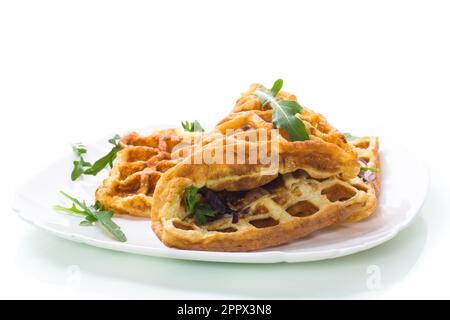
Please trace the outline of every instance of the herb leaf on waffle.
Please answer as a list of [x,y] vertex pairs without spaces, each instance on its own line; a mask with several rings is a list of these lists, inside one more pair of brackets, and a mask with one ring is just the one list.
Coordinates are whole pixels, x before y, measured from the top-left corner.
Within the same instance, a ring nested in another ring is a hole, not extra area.
[[279,79],[273,85],[270,91],[264,88],[257,88],[254,93],[261,101],[263,110],[268,105],[270,105],[272,109],[272,121],[276,128],[285,129],[288,133],[291,141],[303,141],[309,139],[309,135],[302,120],[295,115],[301,113],[303,108],[301,106],[296,100],[283,100],[276,97],[283,85],[283,80]]

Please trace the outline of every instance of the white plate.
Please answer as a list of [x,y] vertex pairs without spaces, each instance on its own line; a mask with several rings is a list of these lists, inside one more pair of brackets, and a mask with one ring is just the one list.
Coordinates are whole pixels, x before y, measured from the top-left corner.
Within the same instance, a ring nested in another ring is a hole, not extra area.
[[[93,196],[96,188],[107,174],[106,170],[96,177],[85,177],[73,183],[69,178],[73,159],[69,156],[57,162],[34,177],[18,192],[14,208],[24,220],[57,236],[74,241],[109,249],[146,255],[182,259],[224,262],[252,263],[299,262],[334,258],[347,255],[371,248],[391,239],[411,223],[424,201],[428,185],[428,173],[425,167],[416,156],[389,145],[387,139],[382,141],[382,192],[377,211],[368,220],[324,229],[298,241],[285,245],[249,253],[231,253],[178,250],[166,247],[160,242],[151,230],[149,220],[118,216],[113,219],[121,226],[128,239],[126,244],[113,240],[100,229],[95,227],[79,227],[80,218],[52,210],[52,204],[68,204],[57,191],[62,190],[80,199],[84,199],[89,203],[93,202]],[[104,154],[108,146],[104,142],[88,146],[88,158],[95,159],[97,155]]]

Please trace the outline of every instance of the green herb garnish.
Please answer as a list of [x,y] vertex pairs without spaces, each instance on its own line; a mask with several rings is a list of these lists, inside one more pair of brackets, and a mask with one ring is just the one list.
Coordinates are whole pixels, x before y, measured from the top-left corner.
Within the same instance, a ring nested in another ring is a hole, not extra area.
[[360,170],[363,171],[361,172],[368,171],[375,173],[379,173],[380,169],[379,171],[379,168],[370,167],[366,167],[362,166],[361,168],[360,166]]
[[278,78],[274,83],[270,91],[263,88],[259,88],[255,91],[255,95],[260,99],[263,109],[269,104],[272,109],[272,121],[276,128],[281,128],[287,131],[291,141],[303,141],[309,139],[309,135],[306,129],[306,127],[302,120],[295,115],[301,112],[303,108],[299,103],[293,100],[282,100],[276,97],[276,96],[283,86],[283,80]]
[[88,162],[85,161],[82,155],[87,153],[87,150],[85,146],[81,144],[74,144],[73,143],[72,148],[74,152],[79,158],[80,159],[73,162],[74,166],[74,167],[72,171],[71,176],[72,181],[76,180],[79,177],[84,173],[85,168],[91,167],[92,165]]
[[360,138],[360,137],[355,136],[350,133],[344,133],[344,135],[347,140],[348,141],[350,142],[356,140]]
[[199,199],[198,190],[200,190],[196,187],[194,186],[190,186],[185,189],[184,198],[184,202],[186,210],[188,214],[188,215],[192,215],[194,213],[195,207]]
[[90,226],[97,222],[101,226],[119,241],[122,242],[126,242],[127,238],[118,225],[111,219],[113,214],[112,212],[108,211],[97,201],[94,206],[88,206],[83,200],[82,202],[75,198],[61,191],[63,195],[72,201],[72,206],[67,208],[67,207],[57,205],[52,207],[56,210],[61,211],[80,216],[82,216],[86,219],[80,222],[80,226]]
[[87,150],[85,146],[81,144],[76,144],[72,145],[74,152],[79,159],[73,162],[74,167],[72,171],[71,176],[72,181],[74,181],[84,174],[87,175],[96,175],[102,170],[108,166],[112,167],[114,159],[116,158],[117,153],[120,149],[119,141],[120,137],[121,136],[117,135],[107,141],[114,146],[110,152],[92,164],[89,162],[85,161],[83,155],[87,153]]
[[194,217],[197,224],[202,225],[206,223],[207,221],[207,217],[214,217],[216,213],[214,209],[212,209],[209,205],[205,204],[197,204],[195,208]]
[[190,186],[185,189],[184,198],[184,203],[187,214],[186,218],[189,217],[194,216],[195,222],[199,225],[204,225],[207,221],[207,217],[213,217],[216,215],[216,211],[208,204],[204,203],[198,203],[199,199],[198,188],[194,186]]
[[281,90],[283,85],[283,80],[281,79],[279,79],[275,81],[270,91],[274,98]]
[[183,129],[188,132],[203,132],[205,131],[201,125],[196,119],[195,121],[191,122],[187,121],[181,122]]

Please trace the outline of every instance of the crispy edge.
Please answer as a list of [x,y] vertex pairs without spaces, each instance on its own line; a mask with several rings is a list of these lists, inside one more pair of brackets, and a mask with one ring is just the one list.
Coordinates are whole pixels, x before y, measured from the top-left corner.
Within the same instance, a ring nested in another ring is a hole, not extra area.
[[302,218],[296,218],[287,222],[278,224],[278,225],[261,229],[255,228],[250,229],[237,235],[230,233],[213,232],[207,237],[192,237],[178,233],[173,225],[169,228],[163,224],[165,223],[171,224],[170,220],[165,222],[160,220],[154,221],[152,225],[153,230],[159,239],[167,246],[180,249],[229,252],[244,252],[262,249],[288,243],[308,235],[316,231],[345,221],[353,214],[361,209],[361,205],[357,204],[347,207],[342,204],[335,203],[324,209],[318,213],[310,217]]
[[376,210],[378,202],[378,198],[380,193],[381,183],[381,178],[382,170],[380,157],[379,152],[379,138],[374,136],[371,140],[373,139],[372,154],[372,161],[376,167],[380,169],[380,171],[376,176],[375,180],[371,182],[368,186],[368,192],[367,192],[369,196],[365,206],[359,211],[350,216],[347,220],[347,222],[356,222],[367,218],[373,214]]

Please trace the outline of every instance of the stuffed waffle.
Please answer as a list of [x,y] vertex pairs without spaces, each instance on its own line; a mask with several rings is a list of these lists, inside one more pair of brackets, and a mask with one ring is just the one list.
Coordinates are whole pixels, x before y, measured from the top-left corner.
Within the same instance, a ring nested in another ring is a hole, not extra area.
[[[274,246],[295,240],[332,225],[365,218],[375,211],[379,186],[379,176],[366,168],[379,171],[378,139],[373,137],[359,138],[349,144],[345,136],[331,126],[323,116],[303,107],[295,116],[302,121],[308,138],[301,141],[292,141],[290,132],[274,125],[275,108],[268,108],[256,93],[262,85],[252,85],[248,91],[242,95],[231,113],[215,127],[223,136],[204,146],[195,155],[212,154],[225,156],[226,150],[233,150],[236,156],[236,150],[245,150],[245,158],[250,159],[249,151],[256,146],[264,146],[265,151],[277,136],[277,163],[275,167],[258,163],[193,163],[192,158],[187,158],[165,173],[158,182],[155,192],[151,216],[153,229],[162,242],[169,246],[184,249],[223,251],[250,251]],[[297,101],[294,95],[280,91],[276,93],[277,101]],[[278,135],[269,134],[262,138],[260,133],[277,128]],[[255,133],[258,138],[256,142],[247,137]]]
[[[268,183],[256,183],[254,188],[234,191],[223,190],[214,190],[207,187],[208,183],[207,171],[199,175],[193,174],[197,169],[188,170],[185,165],[179,164],[164,175],[157,186],[152,213],[152,227],[163,243],[169,246],[184,249],[223,251],[250,251],[274,246],[292,241],[329,226],[349,221],[359,220],[368,216],[375,211],[379,184],[379,176],[367,181],[362,173],[353,178],[344,180],[335,176],[324,179],[315,179],[305,171],[300,169],[290,172],[280,173]],[[215,213],[207,217],[203,224],[198,222],[195,216],[189,216],[184,198],[189,186],[194,186],[199,194],[199,204],[206,203],[213,207]],[[365,148],[354,148],[363,157],[369,156],[371,165],[379,167],[377,138],[365,138],[360,141],[369,141]],[[231,181],[230,186],[235,184]]]

